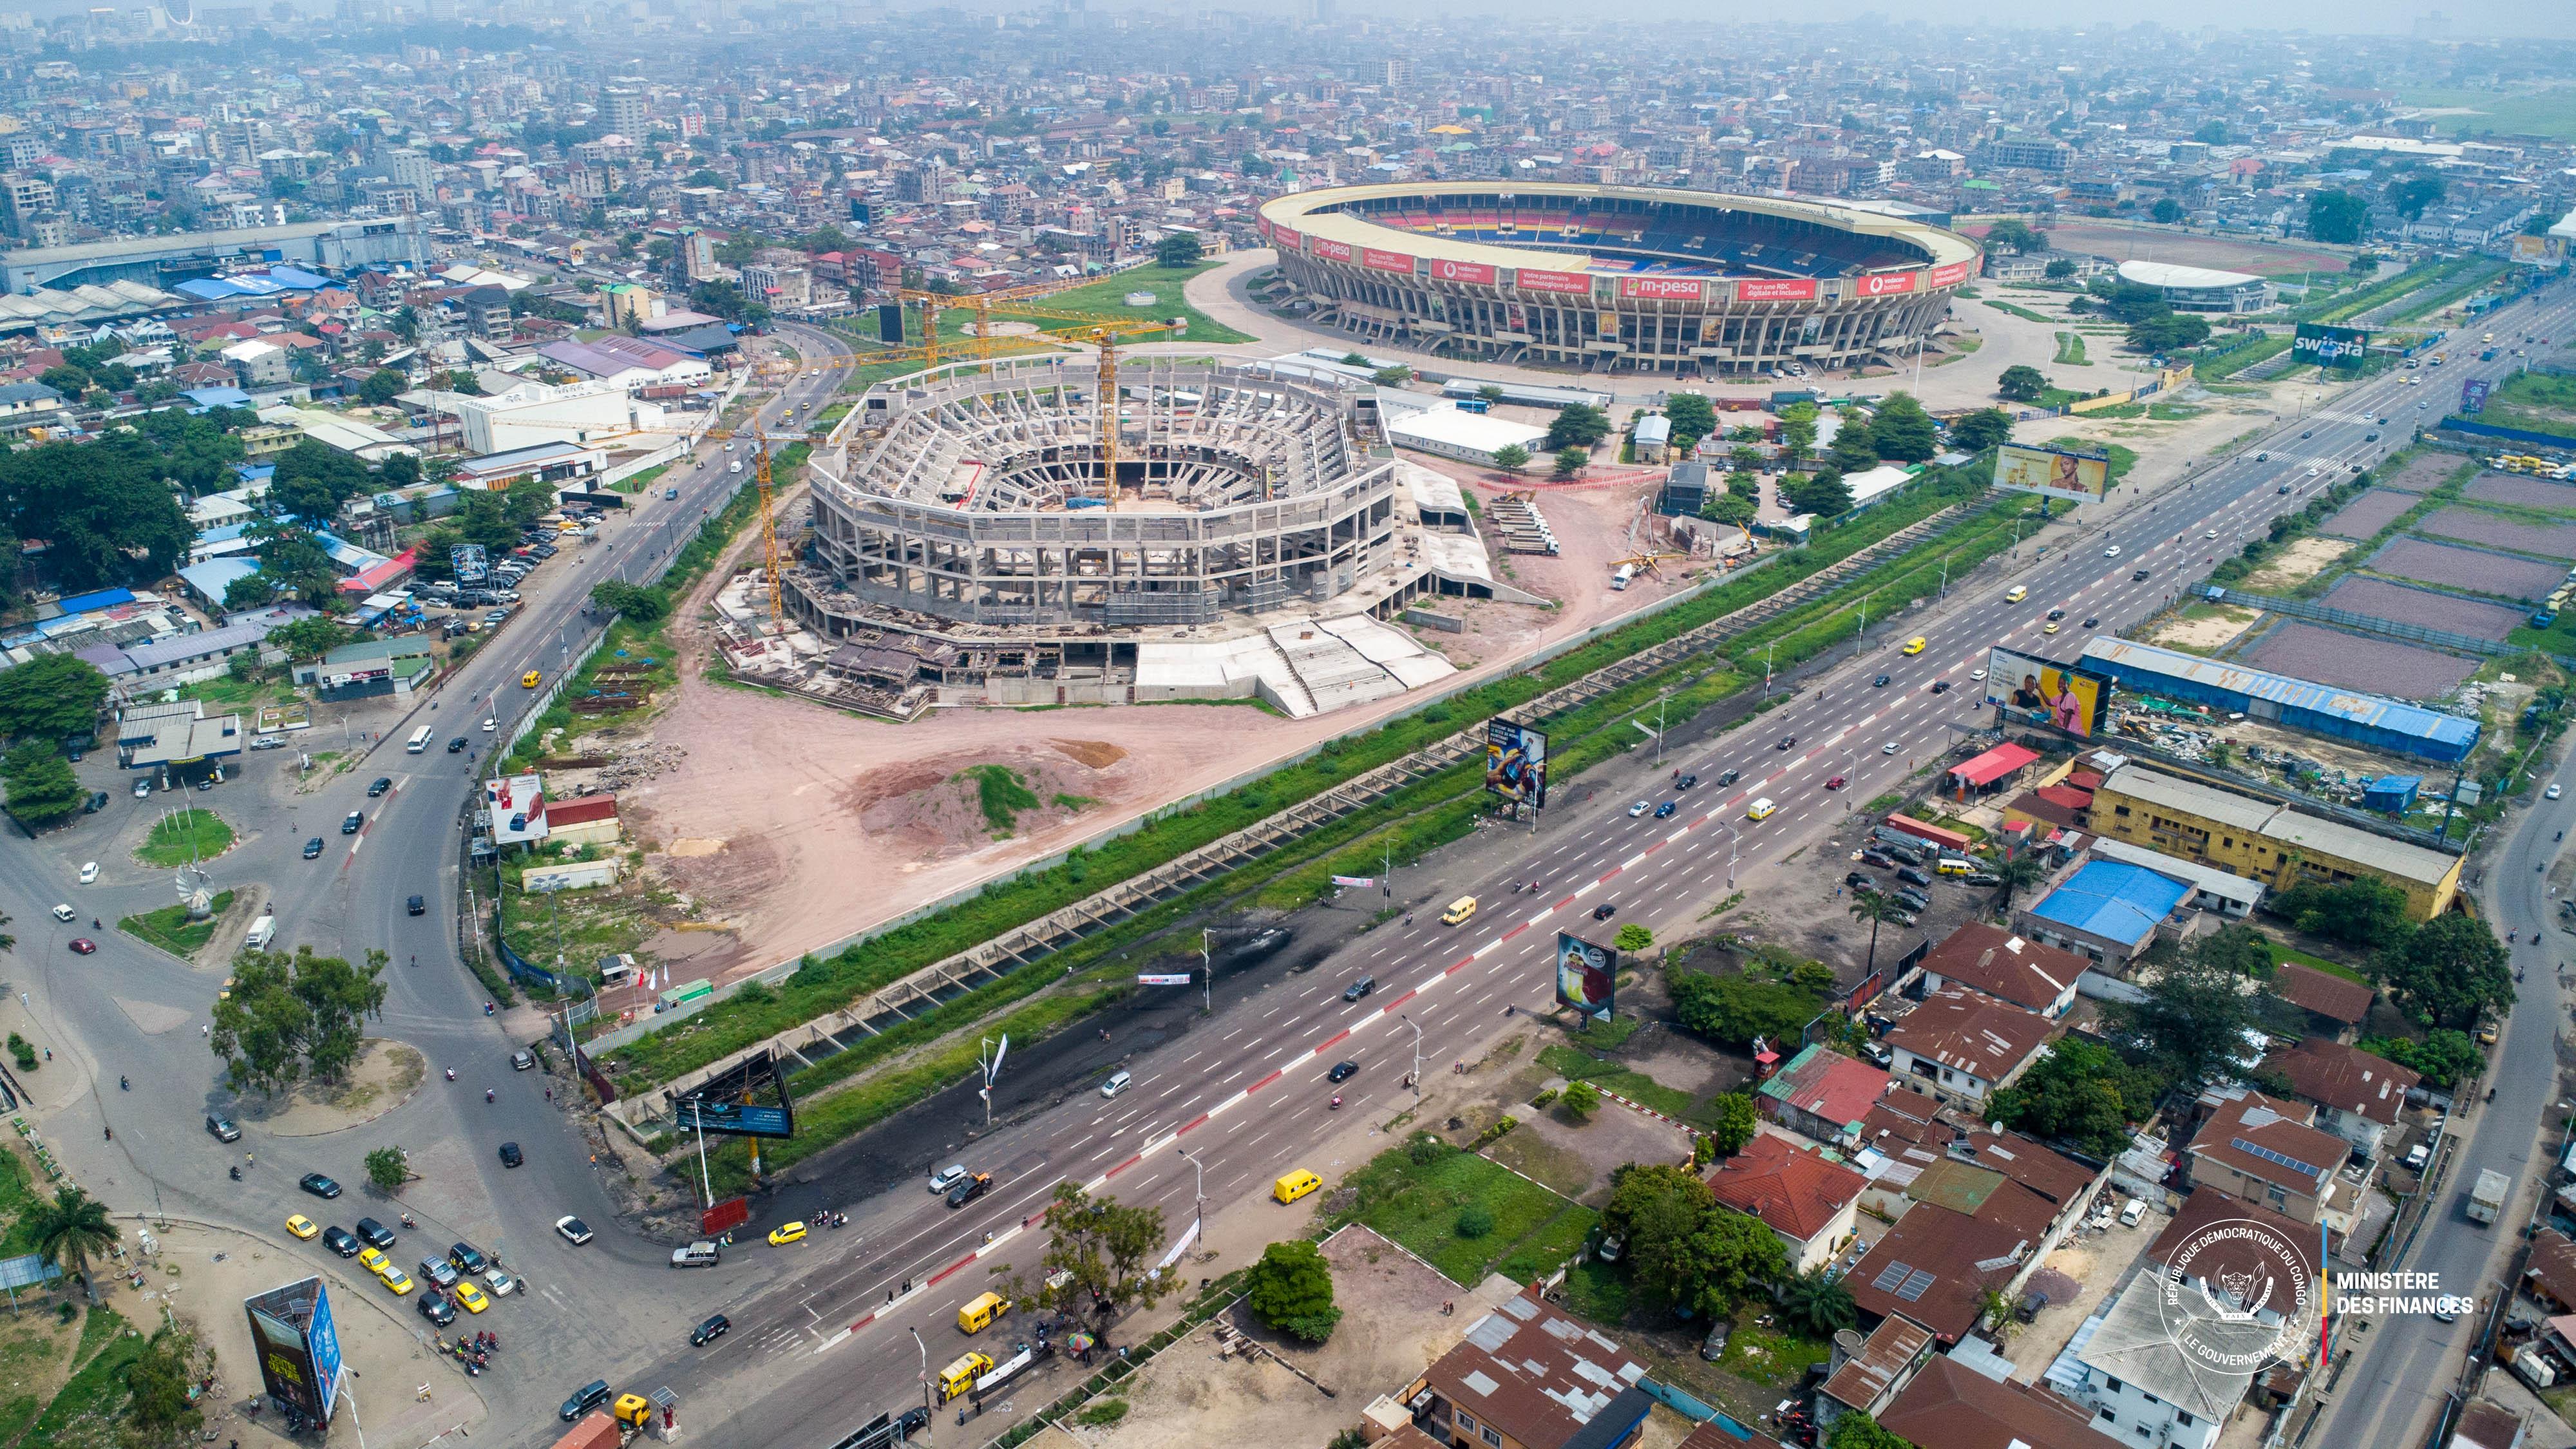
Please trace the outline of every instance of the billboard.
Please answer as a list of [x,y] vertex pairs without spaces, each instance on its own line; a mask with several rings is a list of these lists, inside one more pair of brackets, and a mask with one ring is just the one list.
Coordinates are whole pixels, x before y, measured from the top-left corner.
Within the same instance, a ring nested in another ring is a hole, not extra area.
[[695,1129],[744,1136],[783,1139],[794,1135],[793,1109],[773,1052],[762,1050],[673,1101],[677,1125],[685,1130]]
[[1543,808],[1546,799],[1547,737],[1543,732],[1498,717],[1488,721],[1485,778],[1486,792],[1516,804],[1526,803],[1533,808]]
[[1363,248],[1359,254],[1362,265],[1372,269],[1410,274],[1414,271],[1414,258],[1409,255],[1368,248]]
[[243,1300],[265,1391],[301,1423],[289,1427],[294,1431],[326,1425],[336,1405],[343,1356],[323,1279],[312,1276]]
[[1470,284],[1491,285],[1496,281],[1496,268],[1489,265],[1434,258],[1429,266],[1432,279]]
[[1311,237],[1308,249],[1311,254],[1319,257],[1343,261],[1355,260],[1356,249],[1348,243],[1329,240],[1322,237]]
[[1932,269],[1929,275],[1929,285],[1934,288],[1953,286],[1965,282],[1974,272],[1978,264],[1973,260]]
[[1998,647],[1989,650],[1985,686],[1987,703],[1997,706],[2009,719],[2056,728],[2085,739],[2097,737],[2103,728],[2111,692],[2110,681],[2099,675]]
[[1608,1015],[1614,1006],[1617,951],[1585,941],[1567,932],[1558,932],[1555,963],[1555,993],[1557,1002],[1589,1015]]
[[1996,488],[2038,494],[2080,502],[2098,500],[2107,494],[2109,461],[2107,455],[2083,454],[2007,442],[1998,448],[1992,485]]
[[1916,291],[1923,274],[1917,271],[1871,274],[1858,278],[1854,284],[1854,294],[1863,297],[1877,297],[1907,294]]
[[483,546],[469,543],[452,546],[450,552],[451,574],[454,582],[461,587],[479,587],[489,579],[488,557]]
[[2301,322],[2295,329],[2292,352],[2297,361],[2316,364],[2321,367],[2358,367],[2365,360],[2370,334],[2365,330]]
[[1589,274],[1537,269],[1524,267],[1515,269],[1515,283],[1520,290],[1588,296],[1592,289]]
[[1814,279],[1742,279],[1735,284],[1738,300],[1751,302],[1766,301],[1811,301],[1817,296],[1818,284]]
[[2471,378],[2464,381],[2461,394],[2460,413],[2472,416],[2482,413],[2491,388],[2490,380],[2482,378]]
[[1301,233],[1283,225],[1273,224],[1270,231],[1272,244],[1277,250],[1294,252],[1300,250],[1303,238]]
[[1700,280],[1652,276],[1627,276],[1618,279],[1618,295],[1626,299],[1700,301],[1704,295],[1704,283]]

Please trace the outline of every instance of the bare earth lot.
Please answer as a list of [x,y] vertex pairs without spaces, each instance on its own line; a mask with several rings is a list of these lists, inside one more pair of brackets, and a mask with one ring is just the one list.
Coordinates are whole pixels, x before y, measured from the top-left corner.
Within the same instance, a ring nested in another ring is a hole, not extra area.
[[2490,471],[2466,486],[2462,496],[2478,501],[2547,509],[2576,511],[2576,486],[2534,477]]
[[2337,536],[2358,540],[2371,538],[2418,502],[2418,498],[2408,494],[2375,488],[2364,493],[2329,519],[2323,530]]
[[2447,454],[2427,453],[2412,457],[2403,469],[2395,474],[2379,478],[2376,485],[2380,488],[2419,494],[2432,491],[2459,469],[2464,460]]
[[2321,573],[2344,557],[2353,547],[2353,543],[2322,537],[2310,537],[2296,540],[2244,579],[2243,586],[2248,592],[2277,593],[2294,588]]
[[2417,525],[2427,533],[2564,560],[2576,559],[2576,523],[2550,524],[2525,523],[2474,510],[2454,507],[2441,509]]
[[2564,570],[2544,562],[2517,558],[2488,550],[2454,546],[2411,537],[2395,538],[2366,564],[2374,572],[2536,603],[2546,597],[2564,577]]
[[2321,601],[2328,607],[2484,639],[2501,640],[2524,621],[2523,613],[2499,605],[2432,592],[2380,580],[2355,577],[2342,580]]
[[2474,671],[2473,661],[2393,641],[2366,638],[2287,620],[2249,653],[2247,662],[2294,677],[2408,699],[2430,699],[2448,692]]

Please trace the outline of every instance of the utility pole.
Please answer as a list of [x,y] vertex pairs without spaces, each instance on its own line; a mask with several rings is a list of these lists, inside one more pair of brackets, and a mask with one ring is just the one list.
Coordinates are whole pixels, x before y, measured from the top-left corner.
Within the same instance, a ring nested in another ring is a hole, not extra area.
[[982,1084],[978,1092],[984,1103],[986,1126],[990,1126],[992,1118],[992,1089],[1007,1053],[1008,1035],[1003,1034],[997,1048],[991,1038],[979,1040],[979,1064],[982,1074]]
[[1420,1083],[1422,1030],[1418,1024],[1412,1022],[1408,1014],[1400,1014],[1400,1020],[1414,1032],[1414,1042],[1413,1069],[1410,1079],[1417,1102],[1421,1095]]
[[1738,832],[1732,824],[1721,820],[1714,822],[1727,832],[1730,843],[1727,884],[1731,891],[1735,886],[1735,872],[1737,861]]
[[1659,766],[1663,757],[1666,714],[1666,708],[1671,692],[1669,686],[1658,690],[1658,713],[1656,762]]
[[1212,1015],[1212,953],[1210,947],[1211,929],[1203,926],[1201,947],[1203,990],[1203,1015]]
[[913,1335],[920,1353],[920,1378],[923,1394],[925,1415],[935,1419],[935,1411],[932,1401],[927,1372],[926,1348],[917,1329],[908,1327],[908,1331]]
[[1192,1165],[1196,1178],[1194,1197],[1194,1222],[1191,1236],[1195,1240],[1203,1239],[1204,1189],[1203,1164],[1186,1148],[1180,1148],[1178,1153]]

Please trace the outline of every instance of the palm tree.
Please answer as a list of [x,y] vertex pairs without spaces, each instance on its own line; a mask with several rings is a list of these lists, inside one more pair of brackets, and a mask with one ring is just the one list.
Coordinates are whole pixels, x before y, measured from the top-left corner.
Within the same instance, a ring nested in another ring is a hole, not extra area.
[[63,1271],[81,1279],[85,1295],[93,1305],[97,1300],[87,1272],[92,1255],[105,1253],[120,1241],[120,1230],[112,1223],[107,1207],[77,1187],[65,1187],[57,1197],[33,1209],[32,1236],[39,1252]]
[[2008,914],[2015,891],[2036,885],[2047,873],[2047,866],[2036,854],[2027,852],[2004,859],[1991,868],[2001,881],[2003,908]]
[[1852,1294],[1842,1279],[1817,1268],[1796,1275],[1780,1285],[1779,1298],[1785,1317],[1813,1338],[1826,1339],[1838,1330],[1856,1325],[1858,1311]]
[[1854,919],[1869,922],[1871,934],[1863,980],[1874,973],[1875,950],[1881,923],[1898,921],[1904,911],[1899,903],[1873,889],[1864,887],[1855,889],[1848,910]]

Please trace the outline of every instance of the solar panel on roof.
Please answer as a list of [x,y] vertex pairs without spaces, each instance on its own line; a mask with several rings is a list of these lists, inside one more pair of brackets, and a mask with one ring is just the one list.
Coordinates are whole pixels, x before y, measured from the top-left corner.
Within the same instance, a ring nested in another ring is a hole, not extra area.
[[2322,1174],[2323,1169],[2237,1136],[2231,1139],[2231,1145],[2240,1150],[2291,1169],[2312,1178]]
[[1937,1280],[1936,1275],[1928,1270],[1915,1270],[1905,1283],[1894,1292],[1901,1301],[1916,1302]]
[[1872,1288],[1883,1292],[1895,1290],[1913,1270],[1903,1262],[1891,1262],[1873,1279]]

